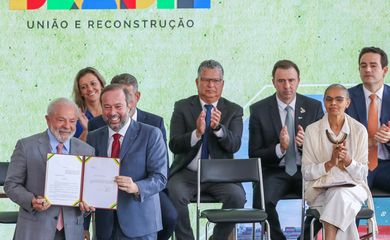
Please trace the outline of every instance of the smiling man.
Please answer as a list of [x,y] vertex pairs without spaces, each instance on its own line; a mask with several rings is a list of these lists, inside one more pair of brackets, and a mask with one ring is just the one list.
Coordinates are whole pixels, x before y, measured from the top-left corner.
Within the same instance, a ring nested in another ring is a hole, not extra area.
[[89,133],[87,137],[87,143],[96,148],[96,156],[120,158],[120,175],[115,178],[119,189],[117,211],[100,209],[96,211],[96,223],[97,227],[96,234],[98,239],[122,239],[153,240],[157,238],[157,233],[162,227],[159,193],[165,187],[167,180],[167,152],[162,133],[158,128],[132,120],[130,114],[134,106],[129,91],[120,84],[111,84],[103,89],[101,96],[101,102],[103,110],[103,118],[107,125]]
[[49,105],[47,111],[46,120],[48,127],[47,131],[19,140],[17,143],[11,159],[4,188],[7,196],[20,206],[15,235],[15,239],[20,240],[27,240],[32,238],[45,240],[49,240],[68,239],[82,239],[83,235],[83,221],[84,217],[82,211],[94,210],[82,202],[79,208],[71,207],[52,206],[42,197],[44,193],[47,153],[56,153],[78,155],[94,155],[94,149],[85,143],[78,139],[73,137],[76,127],[79,112],[77,106],[71,101],[65,98],[60,98],[52,101]]
[[[224,85],[224,72],[220,63],[213,60],[207,60],[202,62],[198,68],[198,73],[195,83],[199,94],[176,102],[171,120],[170,137],[169,146],[174,155],[174,160],[170,169],[170,179],[168,183],[168,188],[172,201],[177,209],[179,218],[175,231],[177,239],[190,240],[195,238],[191,228],[189,214],[187,205],[197,192],[197,159],[233,158],[233,154],[240,149],[243,124],[242,122],[243,110],[239,105],[229,101],[221,96]],[[244,206],[245,200],[245,192],[240,184],[204,184],[201,191],[207,193],[223,203],[223,208],[240,208]],[[227,240],[235,224],[217,224],[214,229],[213,239]]]

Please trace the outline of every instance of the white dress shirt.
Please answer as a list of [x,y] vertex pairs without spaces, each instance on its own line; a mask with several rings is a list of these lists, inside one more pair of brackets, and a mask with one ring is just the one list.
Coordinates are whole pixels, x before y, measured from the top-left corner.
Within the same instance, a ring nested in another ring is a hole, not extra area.
[[[376,104],[378,115],[378,129],[380,126],[380,121],[382,105],[384,87],[382,84],[382,87],[375,93],[376,95]],[[382,160],[386,160],[390,159],[390,154],[384,144],[378,144],[378,158]],[[365,99],[366,107],[366,111],[367,121],[368,123],[368,115],[369,107],[371,102],[370,95],[374,93],[371,92],[363,86],[363,90]]]

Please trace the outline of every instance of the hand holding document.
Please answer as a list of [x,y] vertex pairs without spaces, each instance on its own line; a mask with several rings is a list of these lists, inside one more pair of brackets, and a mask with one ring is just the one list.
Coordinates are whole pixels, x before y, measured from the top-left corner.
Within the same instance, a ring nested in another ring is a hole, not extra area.
[[50,204],[66,206],[78,206],[81,201],[85,202],[86,209],[90,206],[97,208],[114,209],[116,208],[118,188],[115,182],[115,176],[119,176],[119,162],[117,158],[90,157],[56,154],[48,154],[46,170],[45,193],[45,198]]

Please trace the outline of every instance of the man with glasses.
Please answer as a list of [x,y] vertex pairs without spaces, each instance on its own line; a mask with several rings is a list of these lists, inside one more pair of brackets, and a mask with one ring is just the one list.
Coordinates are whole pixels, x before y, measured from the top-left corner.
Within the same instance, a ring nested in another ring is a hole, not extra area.
[[[243,110],[240,106],[221,97],[224,84],[223,76],[224,72],[220,63],[213,60],[206,60],[201,63],[198,69],[198,75],[195,81],[199,94],[176,102],[171,120],[169,148],[174,153],[174,160],[170,169],[170,178],[168,182],[168,189],[179,216],[175,231],[177,239],[192,240],[194,236],[191,227],[188,209],[187,205],[197,192],[197,159],[233,158],[233,154],[240,149],[243,124],[242,120]],[[222,208],[242,208],[245,203],[245,193],[241,184],[203,184],[202,193],[211,194],[214,198],[223,203]],[[219,239],[226,240],[232,231],[234,224],[217,224],[214,229],[213,239]]]

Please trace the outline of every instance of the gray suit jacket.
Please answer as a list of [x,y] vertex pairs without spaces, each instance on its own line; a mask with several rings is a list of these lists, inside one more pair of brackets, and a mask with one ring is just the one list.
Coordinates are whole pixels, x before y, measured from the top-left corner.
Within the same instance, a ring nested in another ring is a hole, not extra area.
[[[15,235],[16,240],[32,239],[49,240],[53,240],[55,234],[59,210],[59,206],[52,206],[44,212],[38,212],[33,209],[31,203],[33,197],[38,195],[43,196],[44,192],[46,165],[47,153],[51,152],[48,134],[47,131],[19,140],[17,143],[11,159],[5,182],[4,189],[8,197],[20,206]],[[64,228],[67,239],[82,239],[83,235],[83,215],[78,207],[63,207]],[[76,138],[72,138],[70,142],[70,154],[79,155],[94,155],[94,149],[90,146]]]
[[[196,128],[196,121],[202,109],[198,94],[185,99],[183,99],[175,103],[174,111],[171,120],[169,148],[174,154],[174,159],[170,171],[170,176],[186,167],[195,157],[201,147],[202,141],[199,141],[196,145],[191,147],[191,134]],[[220,98],[216,107],[221,111],[221,119],[220,123],[224,134],[224,138],[218,138],[211,130],[209,136],[209,150],[211,158],[233,158],[233,154],[240,149],[243,126],[242,115],[243,117],[243,109],[238,105],[224,98]]]

